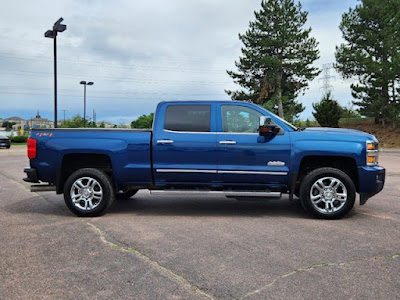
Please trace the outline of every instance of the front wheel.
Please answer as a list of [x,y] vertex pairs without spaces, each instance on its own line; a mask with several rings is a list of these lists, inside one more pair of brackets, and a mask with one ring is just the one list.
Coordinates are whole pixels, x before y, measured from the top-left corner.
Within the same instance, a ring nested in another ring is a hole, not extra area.
[[340,170],[333,168],[321,168],[313,171],[306,175],[300,187],[300,199],[305,210],[315,217],[325,219],[338,219],[343,217],[353,208],[355,200],[356,192],[354,184],[350,177],[345,173]]
[[114,201],[115,195],[110,178],[101,170],[89,168],[85,168],[77,171],[70,175],[66,181],[64,187],[64,199],[66,204],[71,211],[77,215],[83,217],[95,217],[104,214]]

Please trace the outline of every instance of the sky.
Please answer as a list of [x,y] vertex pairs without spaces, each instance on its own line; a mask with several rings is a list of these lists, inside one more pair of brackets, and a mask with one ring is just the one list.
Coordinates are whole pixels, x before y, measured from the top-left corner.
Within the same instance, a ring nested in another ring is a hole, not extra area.
[[[237,35],[246,31],[250,21],[254,21],[254,11],[260,10],[261,0],[150,0],[146,1],[130,0],[59,0],[55,1],[35,0],[15,0],[2,3],[0,14],[0,118],[18,116],[27,119],[35,116],[38,110],[43,117],[53,120],[54,108],[53,40],[44,37],[44,32],[52,28],[54,22],[63,17],[68,29],[57,36],[58,88],[58,119],[70,118],[78,114],[83,115],[83,85],[78,84],[83,80],[95,82],[93,86],[87,86],[87,114],[90,118],[94,109],[96,113],[96,120],[117,123],[130,122],[143,114],[148,114],[154,111],[158,102],[165,100],[230,100],[224,89],[240,89],[227,74],[225,70],[236,70],[234,63],[240,57],[242,44]],[[313,64],[321,69],[324,64],[334,63],[335,46],[344,42],[338,27],[343,13],[357,4],[357,0],[302,0],[303,9],[309,12],[306,26],[312,28],[311,35],[319,41],[320,59]],[[320,76],[310,82],[309,89],[297,99],[307,108],[299,117],[304,120],[312,117],[312,103],[319,101],[322,95],[322,81]],[[348,105],[353,100],[350,91],[351,81],[343,79],[332,69],[330,75],[334,98],[342,105]]]

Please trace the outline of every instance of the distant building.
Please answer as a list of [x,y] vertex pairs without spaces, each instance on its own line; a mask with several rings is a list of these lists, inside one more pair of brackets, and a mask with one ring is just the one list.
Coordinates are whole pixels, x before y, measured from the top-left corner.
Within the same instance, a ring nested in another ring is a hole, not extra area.
[[101,122],[96,122],[96,126],[99,127],[104,123],[104,128],[116,128],[117,126],[118,125],[109,122],[105,122],[103,121]]
[[3,120],[11,123],[15,123],[12,127],[13,130],[18,131],[24,128],[25,128],[26,121],[23,119],[19,117],[17,117],[13,116],[15,117],[11,117]]
[[0,119],[1,124],[2,123],[6,121],[11,122],[16,124],[11,127],[14,131],[18,132],[22,129],[27,130],[25,129],[32,128],[53,128],[54,126],[52,121],[41,117],[39,111],[38,111],[36,116],[37,117],[26,120],[19,117],[12,117],[4,119]]
[[26,121],[30,122],[29,123],[29,127],[32,128],[54,128],[54,124],[53,121],[41,117],[39,112],[38,110],[36,117]]

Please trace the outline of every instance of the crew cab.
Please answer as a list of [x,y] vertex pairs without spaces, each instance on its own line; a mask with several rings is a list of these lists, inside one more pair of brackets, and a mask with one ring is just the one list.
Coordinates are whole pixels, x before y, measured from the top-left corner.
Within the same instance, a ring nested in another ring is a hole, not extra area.
[[79,216],[98,216],[105,213],[115,198],[131,198],[139,189],[147,189],[154,193],[177,194],[196,194],[213,193],[230,197],[280,198],[283,193],[289,194],[289,198],[298,197],[306,211],[316,218],[334,219],[343,217],[352,209],[358,192],[361,206],[384,187],[385,169],[378,165],[379,141],[372,135],[356,130],[329,128],[314,128],[300,129],[261,107],[252,103],[239,101],[174,101],[159,103],[156,110],[152,130],[110,129],[33,129],[28,140],[28,155],[31,165],[23,171],[28,175],[24,180],[35,184],[30,187],[32,191],[54,191],[58,194],[64,194],[65,203],[73,213]]

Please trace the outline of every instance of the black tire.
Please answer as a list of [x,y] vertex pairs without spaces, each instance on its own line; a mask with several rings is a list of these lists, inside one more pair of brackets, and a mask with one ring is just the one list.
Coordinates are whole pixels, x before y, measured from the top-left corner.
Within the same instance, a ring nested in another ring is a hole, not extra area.
[[[64,200],[69,209],[75,214],[81,217],[95,217],[104,214],[111,205],[115,198],[115,194],[111,180],[103,171],[97,169],[87,168],[77,170],[77,171],[70,175],[66,181],[64,187]],[[72,198],[77,199],[74,202]],[[89,207],[91,204],[92,208]]]
[[11,148],[9,147],[11,146],[6,146],[7,149]]
[[130,198],[135,195],[138,191],[137,189],[131,189],[133,190],[129,190],[125,192],[116,194],[116,199],[119,200],[126,200]]
[[[301,184],[300,191],[300,201],[305,210],[316,218],[325,219],[338,219],[343,217],[350,212],[354,205],[356,196],[356,190],[353,182],[347,174],[340,170],[333,168],[319,168],[306,175]],[[314,202],[311,198],[312,195],[314,199]]]

